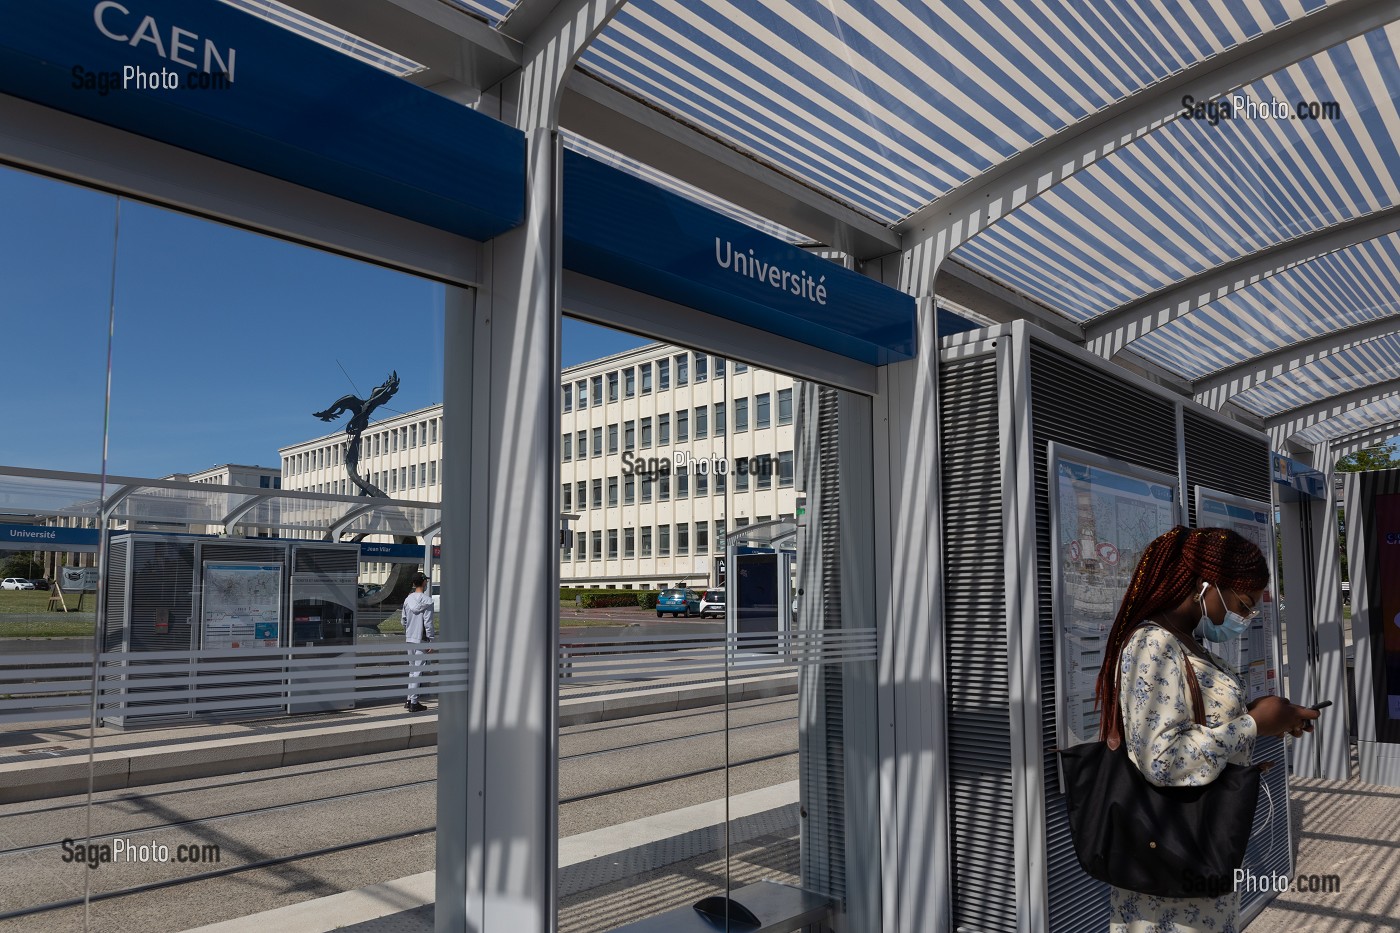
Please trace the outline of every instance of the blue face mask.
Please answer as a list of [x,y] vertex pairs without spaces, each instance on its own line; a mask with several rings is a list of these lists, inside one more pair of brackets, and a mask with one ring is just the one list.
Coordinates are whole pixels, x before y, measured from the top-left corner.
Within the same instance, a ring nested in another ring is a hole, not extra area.
[[1205,638],[1212,643],[1223,643],[1239,637],[1249,629],[1249,622],[1237,613],[1229,609],[1222,596],[1222,604],[1226,609],[1224,621],[1218,624],[1211,619],[1204,605],[1204,595],[1209,584],[1204,582],[1199,597],[1203,612],[1200,622]]

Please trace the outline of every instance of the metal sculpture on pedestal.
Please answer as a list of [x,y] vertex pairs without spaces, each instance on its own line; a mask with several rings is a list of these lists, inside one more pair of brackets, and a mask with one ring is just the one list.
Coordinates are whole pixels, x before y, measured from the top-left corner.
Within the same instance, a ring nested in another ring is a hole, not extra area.
[[[324,422],[334,421],[347,412],[352,414],[345,430],[350,439],[344,455],[344,462],[350,480],[363,495],[388,499],[388,494],[371,483],[359,474],[358,467],[360,459],[362,434],[369,425],[371,415],[393,397],[399,389],[400,381],[395,370],[388,379],[372,391],[366,400],[354,395],[344,395],[323,411],[312,414]],[[359,598],[360,606],[365,607],[401,605],[412,590],[411,577],[419,568],[414,564],[394,563],[382,589]],[[398,535],[394,537],[398,544],[420,545],[415,536]],[[355,536],[357,543],[368,534],[363,532]]]
[[314,417],[326,422],[334,421],[342,414],[349,412],[353,415],[345,428],[350,441],[345,453],[344,460],[350,480],[365,495],[388,498],[387,494],[360,476],[358,470],[361,447],[361,437],[369,422],[371,414],[395,395],[401,383],[395,370],[388,379],[372,391],[368,399],[361,399],[354,395],[344,395],[324,411],[313,413]]

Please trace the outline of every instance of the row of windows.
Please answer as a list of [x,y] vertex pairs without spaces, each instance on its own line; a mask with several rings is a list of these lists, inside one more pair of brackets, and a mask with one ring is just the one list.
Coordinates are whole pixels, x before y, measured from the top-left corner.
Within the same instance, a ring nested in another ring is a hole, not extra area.
[[[730,477],[723,474],[690,473],[682,466],[673,474],[629,474],[561,484],[562,510],[570,513],[577,509],[609,507],[635,504],[640,497],[640,503],[663,502],[679,499],[725,494]],[[773,488],[775,474],[779,488],[792,487],[794,480],[794,451],[782,451],[775,458],[767,454],[751,458],[739,458],[735,463],[733,479],[735,492],[746,492],[753,488],[764,490]]]
[[[382,430],[362,438],[361,447],[361,458],[381,455],[415,448],[438,442],[442,418],[433,418],[413,424]],[[341,442],[332,445],[284,458],[283,470],[285,475],[294,475],[342,464],[349,442]]]
[[[562,548],[562,560],[579,561],[611,559],[621,559],[700,555],[709,554],[712,540],[716,553],[722,553],[725,545],[725,523],[722,519],[711,522],[703,521],[593,531],[575,536],[575,546]],[[763,515],[754,519],[758,525],[771,521],[771,516]],[[736,528],[748,527],[748,518],[738,518]],[[792,515],[783,515],[779,517],[791,520]]]
[[[711,371],[714,379],[724,379],[726,374],[726,359],[698,353],[693,355],[689,353],[680,353],[671,358],[649,362],[561,385],[561,402],[564,413],[580,408],[603,405],[605,384],[607,402],[617,402],[621,398],[633,398],[638,394],[647,395],[653,391],[653,373],[658,391],[666,391],[672,387],[672,372],[677,387],[708,381]],[[747,371],[747,365],[735,362],[732,370],[737,373]]]
[[[605,453],[616,454],[621,450],[647,449],[671,444],[673,424],[676,444],[711,437],[725,436],[727,429],[726,407],[723,402],[705,406],[633,420],[606,425],[606,449],[604,445],[604,426],[591,428],[592,456],[601,457]],[[752,424],[756,431],[772,427],[771,393],[762,393],[750,398],[733,400],[734,433],[747,432],[750,427],[750,400],[754,417]],[[589,455],[589,430],[561,434],[561,460],[583,459]],[[782,389],[777,394],[778,426],[792,424],[792,389]]]
[[[367,480],[383,491],[391,493],[438,485],[441,460],[429,462],[369,473]],[[302,491],[346,495],[352,495],[356,492],[347,478],[324,483],[311,484]]]

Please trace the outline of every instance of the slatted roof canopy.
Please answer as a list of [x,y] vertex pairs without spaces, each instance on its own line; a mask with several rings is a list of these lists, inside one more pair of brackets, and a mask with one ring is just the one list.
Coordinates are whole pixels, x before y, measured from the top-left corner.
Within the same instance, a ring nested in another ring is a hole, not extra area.
[[[569,90],[619,118],[610,128],[577,122],[568,144],[797,243],[830,246],[864,260],[911,254],[930,228],[966,216],[950,260],[1036,304],[1095,351],[1146,366],[1204,402],[1260,427],[1338,397],[1350,426],[1387,413],[1349,401],[1396,378],[1393,337],[1400,321],[1400,4],[1389,0],[985,0],[625,0],[578,61]],[[462,21],[445,25],[405,0],[370,0],[350,6],[321,0],[286,0],[286,4],[429,70],[409,77],[428,87],[456,63],[431,59],[432,41],[448,36],[503,76],[556,6],[581,10],[587,0],[438,0]],[[1202,87],[1257,109],[1223,119],[1182,118],[1181,95]],[[1308,445],[1320,438],[1320,421],[1277,441]],[[763,214],[783,196],[803,204],[781,220]],[[664,140],[653,159],[627,139]],[[270,0],[228,0],[257,7]]]

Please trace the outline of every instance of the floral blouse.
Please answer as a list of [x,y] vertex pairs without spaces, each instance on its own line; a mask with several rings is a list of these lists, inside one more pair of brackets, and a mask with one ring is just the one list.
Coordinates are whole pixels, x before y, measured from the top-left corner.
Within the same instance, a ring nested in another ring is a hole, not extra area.
[[[1137,628],[1124,646],[1121,662],[1120,702],[1123,715],[1123,736],[1130,758],[1149,781],[1159,786],[1196,786],[1211,783],[1228,763],[1249,764],[1257,735],[1256,723],[1247,712],[1244,686],[1218,662],[1190,654],[1177,637],[1153,622]],[[1204,727],[1193,720],[1190,691],[1182,663],[1193,663],[1206,708]]]

